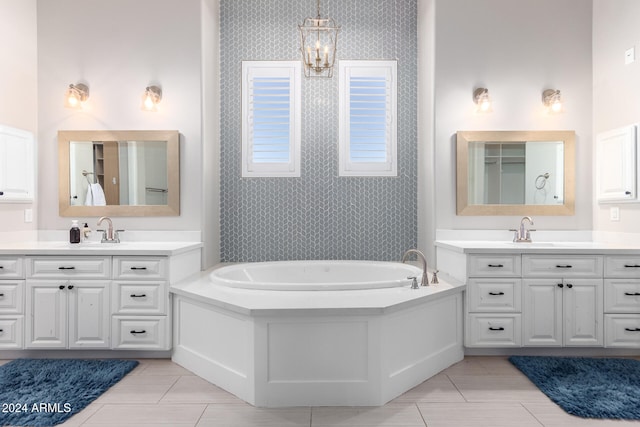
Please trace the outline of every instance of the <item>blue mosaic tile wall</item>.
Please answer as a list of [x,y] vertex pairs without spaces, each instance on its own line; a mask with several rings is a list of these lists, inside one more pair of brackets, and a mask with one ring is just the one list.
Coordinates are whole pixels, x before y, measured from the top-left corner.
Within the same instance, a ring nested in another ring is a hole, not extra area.
[[316,13],[316,0],[221,0],[221,259],[227,262],[308,259],[348,259],[399,260],[405,250],[417,246],[417,79],[416,0],[322,0],[321,12],[334,18],[342,28],[339,38],[337,59],[398,59],[398,177],[338,177],[338,74],[331,79],[302,79],[302,161],[300,178],[241,178],[241,60],[299,60],[297,24]]

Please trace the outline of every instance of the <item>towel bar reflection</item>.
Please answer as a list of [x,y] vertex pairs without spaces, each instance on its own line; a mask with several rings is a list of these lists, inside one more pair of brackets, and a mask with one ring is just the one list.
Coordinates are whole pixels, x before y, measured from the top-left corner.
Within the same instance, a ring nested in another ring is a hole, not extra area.
[[[95,176],[93,172],[89,172],[83,169],[82,174],[87,180],[87,182],[90,184],[98,182],[96,181],[95,180]],[[89,179],[88,175],[94,175],[94,181],[96,182],[91,182]]]

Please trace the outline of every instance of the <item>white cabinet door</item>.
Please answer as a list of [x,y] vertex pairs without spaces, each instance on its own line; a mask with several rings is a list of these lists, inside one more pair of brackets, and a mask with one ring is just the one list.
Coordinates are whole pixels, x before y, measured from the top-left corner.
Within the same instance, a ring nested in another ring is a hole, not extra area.
[[565,280],[563,296],[564,321],[564,346],[600,346],[604,345],[603,334],[603,282],[599,279],[573,279]]
[[545,279],[527,279],[523,281],[524,286],[523,299],[523,326],[524,340],[523,344],[526,346],[561,346],[563,325],[562,316],[562,296],[563,286],[561,280]]
[[525,279],[524,284],[524,301],[523,305],[524,341],[524,346],[589,346],[594,347],[603,345],[603,287],[601,279],[530,279]]
[[633,125],[598,134],[596,139],[597,163],[597,201],[604,202],[637,201],[637,183],[636,172],[637,162],[636,153],[637,125]]
[[66,281],[54,280],[43,280],[39,281],[27,281],[26,304],[26,348],[66,348],[67,344],[67,298]]
[[68,314],[69,334],[69,348],[110,348],[110,302],[109,297],[110,281],[83,281],[71,280],[67,287],[68,304],[69,308]]
[[13,128],[8,126],[0,125],[0,203],[5,202],[32,202],[34,195],[34,172],[35,168],[34,145],[33,133],[24,130]]

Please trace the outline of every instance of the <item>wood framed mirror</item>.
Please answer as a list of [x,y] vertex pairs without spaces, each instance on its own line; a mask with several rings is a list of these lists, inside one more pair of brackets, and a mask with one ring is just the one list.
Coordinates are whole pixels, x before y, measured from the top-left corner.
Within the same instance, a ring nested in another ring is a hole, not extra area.
[[179,160],[179,131],[146,131],[141,130],[123,131],[95,130],[91,131],[58,131],[59,163],[59,216],[176,216],[180,215]]
[[575,211],[575,131],[458,131],[457,136],[457,215],[573,215]]

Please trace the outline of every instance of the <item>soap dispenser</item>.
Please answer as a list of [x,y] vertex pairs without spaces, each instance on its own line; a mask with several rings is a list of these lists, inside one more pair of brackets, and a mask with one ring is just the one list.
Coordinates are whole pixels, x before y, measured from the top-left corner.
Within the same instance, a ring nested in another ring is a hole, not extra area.
[[84,242],[88,241],[92,230],[89,228],[88,223],[85,222],[83,227],[82,229],[82,233],[81,238],[83,242]]
[[70,243],[75,244],[80,243],[80,236],[81,234],[80,229],[78,225],[78,220],[72,220],[72,226],[70,230]]

